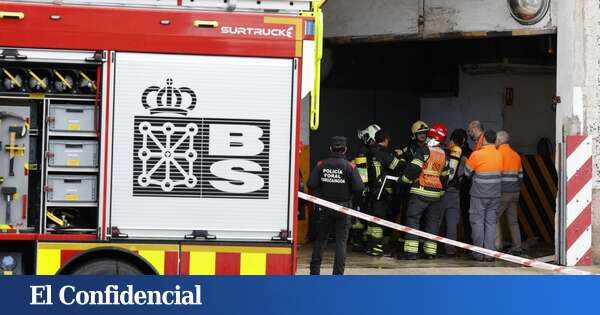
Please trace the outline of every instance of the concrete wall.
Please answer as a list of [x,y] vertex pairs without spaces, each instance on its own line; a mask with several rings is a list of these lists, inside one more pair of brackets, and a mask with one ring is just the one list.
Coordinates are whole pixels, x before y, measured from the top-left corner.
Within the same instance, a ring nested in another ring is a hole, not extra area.
[[378,35],[413,35],[419,33],[418,17],[422,14],[424,18],[424,26],[420,33],[424,36],[441,33],[491,31],[528,30],[552,30],[556,27],[555,10],[557,1],[550,1],[553,3],[547,15],[537,24],[530,26],[521,25],[511,17],[506,0],[464,0],[460,1],[452,0],[330,0],[324,5],[325,37],[360,37]]
[[557,12],[557,34],[558,38],[557,51],[557,93],[562,100],[557,109],[556,126],[556,140],[561,142],[565,134],[566,117],[576,116],[583,122],[581,131],[593,137],[593,176],[592,215],[592,252],[595,263],[600,263],[600,212],[600,61],[600,26],[598,22],[600,18],[600,8],[597,1],[581,0],[574,0],[570,1],[558,1]]
[[[577,84],[583,88],[583,100],[575,106],[574,113],[582,115],[584,124],[584,132],[593,137],[593,172],[594,180],[592,200],[592,250],[595,263],[600,263],[600,151],[600,23],[600,8],[597,1],[576,1],[577,5],[575,9],[575,27],[577,32],[575,37],[576,55],[576,83],[583,81],[583,85]],[[578,56],[584,57],[578,60]]]
[[[479,120],[483,122],[486,129],[492,129],[496,130],[505,129],[510,132],[512,145],[519,151],[526,154],[534,154],[537,150],[537,143],[543,136],[554,141],[554,129],[553,123],[555,114],[551,107],[551,99],[555,92],[554,83],[556,79],[554,75],[524,75],[496,74],[474,75],[461,72],[458,97],[433,98],[421,98],[421,119],[431,123],[438,121],[445,123],[451,131],[457,128],[466,129],[468,122],[472,120]],[[504,106],[504,89],[511,86],[514,90],[514,102],[512,106]]]

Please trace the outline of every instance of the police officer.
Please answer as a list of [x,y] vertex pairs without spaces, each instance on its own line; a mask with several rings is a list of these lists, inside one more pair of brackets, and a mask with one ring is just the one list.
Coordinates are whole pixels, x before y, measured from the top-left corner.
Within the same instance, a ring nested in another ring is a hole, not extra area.
[[[436,233],[439,226],[440,214],[437,210],[436,204],[440,199],[447,184],[449,173],[448,161],[444,150],[440,146],[444,141],[447,134],[447,128],[442,124],[434,124],[428,132],[428,136],[429,140],[428,144],[422,151],[417,153],[411,162],[406,167],[401,178],[401,182],[411,186],[407,215],[406,226],[416,229],[420,229],[420,221],[423,214],[426,213],[426,222],[425,231],[431,233]],[[397,258],[412,260],[417,259],[419,247],[418,237],[408,233],[405,237],[404,252]],[[424,243],[424,253],[429,258],[433,258],[437,252],[437,244],[433,241],[427,239]]]
[[[361,195],[356,197],[354,203],[358,211],[367,211],[370,207],[370,200],[368,190],[369,177],[368,174],[368,166],[371,159],[370,155],[371,147],[375,145],[375,135],[377,131],[381,130],[381,127],[376,124],[371,124],[366,128],[357,132],[358,139],[361,141],[361,145],[353,161],[361,177],[362,181],[365,186],[365,189]],[[358,252],[365,252],[365,242],[366,238],[365,223],[361,220],[357,218],[352,218],[352,224],[350,232],[350,242],[352,246],[352,250]]]
[[[390,175],[396,175],[400,161],[393,152],[388,151],[390,139],[388,134],[383,130],[379,130],[375,136],[376,145],[371,148],[369,166],[369,188],[372,201],[372,215],[385,219],[391,211],[391,201],[393,194],[393,182],[387,181],[380,195],[379,193],[384,183],[385,176]],[[367,234],[368,244],[367,253],[373,256],[379,256],[383,255],[383,240],[384,232],[382,227],[373,223],[368,223]]]
[[[350,208],[353,195],[362,193],[364,186],[355,166],[346,159],[347,146],[345,137],[332,137],[330,146],[331,154],[330,158],[318,162],[311,174],[307,184],[309,188],[315,191],[318,197]],[[346,246],[350,224],[350,217],[330,209],[317,206],[317,237],[314,244],[310,268],[310,275],[319,275],[322,257],[323,244],[327,241],[329,230],[333,224],[335,228],[336,240],[335,256],[333,270],[333,275],[340,275],[344,273],[346,253]]]

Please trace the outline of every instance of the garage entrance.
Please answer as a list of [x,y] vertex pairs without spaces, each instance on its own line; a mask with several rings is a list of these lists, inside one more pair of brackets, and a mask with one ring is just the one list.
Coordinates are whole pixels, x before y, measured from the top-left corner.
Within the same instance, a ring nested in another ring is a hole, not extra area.
[[[322,85],[320,130],[310,133],[310,165],[328,155],[328,138],[334,135],[343,135],[349,139],[349,156],[353,156],[360,144],[355,131],[376,122],[391,134],[391,148],[400,148],[408,144],[410,137],[410,125],[417,119],[428,123],[441,122],[447,125],[450,132],[458,128],[467,129],[468,121],[480,120],[486,129],[507,130],[511,135],[511,146],[522,155],[525,176],[519,204],[519,223],[527,255],[536,258],[554,255],[554,224],[557,177],[555,166],[555,108],[553,102],[556,86],[556,35],[533,36],[398,42],[390,43],[328,44]],[[459,240],[465,241],[464,226],[459,226]],[[505,231],[505,245],[510,243],[509,232]]]

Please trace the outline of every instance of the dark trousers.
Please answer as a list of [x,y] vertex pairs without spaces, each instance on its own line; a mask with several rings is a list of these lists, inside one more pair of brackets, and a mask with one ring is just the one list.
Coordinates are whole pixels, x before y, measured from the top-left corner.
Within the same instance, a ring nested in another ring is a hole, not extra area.
[[[424,214],[425,216],[424,228],[423,230],[428,233],[434,234],[438,232],[439,226],[441,219],[441,209],[437,205],[440,200],[432,200],[428,198],[421,197],[411,193],[408,206],[406,225],[411,228],[419,230],[421,229],[421,219]],[[419,242],[417,236],[408,233],[405,235],[404,252],[414,255],[418,253]],[[423,244],[423,250],[426,255],[436,256],[437,251],[437,243],[430,240],[425,240]]]
[[[334,226],[336,235],[335,240],[336,244],[335,249],[335,254],[333,270],[334,275],[344,275],[346,252],[346,246],[350,225],[350,217],[342,213],[329,209],[318,206],[316,207],[318,215],[317,230],[317,236],[314,244],[310,266],[310,275],[319,275],[321,264],[324,245],[326,244],[331,226]],[[348,207],[350,206],[350,202],[339,202],[338,204]]]

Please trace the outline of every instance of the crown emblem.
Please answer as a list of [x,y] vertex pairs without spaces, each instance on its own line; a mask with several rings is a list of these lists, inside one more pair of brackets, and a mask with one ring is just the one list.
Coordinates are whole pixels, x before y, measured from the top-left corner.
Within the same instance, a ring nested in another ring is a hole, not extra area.
[[[142,95],[142,104],[144,108],[149,109],[151,115],[156,114],[167,113],[183,115],[185,116],[190,111],[194,109],[197,101],[196,94],[189,87],[181,87],[177,88],[173,87],[173,78],[167,78],[165,87],[151,86],[144,91]],[[154,101],[149,103],[148,99],[152,93],[156,93]],[[183,94],[186,94],[191,98],[183,105],[184,99]]]

